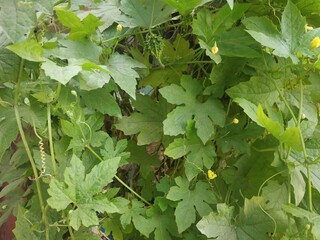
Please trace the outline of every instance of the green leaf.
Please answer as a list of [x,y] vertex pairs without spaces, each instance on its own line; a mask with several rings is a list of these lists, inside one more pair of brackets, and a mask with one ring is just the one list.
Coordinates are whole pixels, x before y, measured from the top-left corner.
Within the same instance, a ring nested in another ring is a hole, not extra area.
[[214,133],[214,124],[221,126],[223,126],[225,121],[225,114],[221,102],[218,100],[213,98],[209,98],[205,101],[201,102],[196,98],[202,93],[202,88],[201,84],[190,76],[183,76],[181,79],[181,87],[175,84],[162,88],[159,90],[162,96],[170,103],[178,105],[183,105],[177,107],[167,115],[167,119],[163,122],[164,126],[164,133],[168,135],[174,136],[185,133],[185,130],[187,125],[187,121],[193,119],[195,120],[195,126],[197,130],[197,135],[199,136],[203,143],[206,143]]
[[36,233],[36,231],[34,231],[33,232],[31,223],[28,220],[25,215],[27,211],[21,206],[19,206],[18,209],[17,219],[15,222],[15,227],[13,231],[14,234],[17,240],[21,240],[30,239],[38,240],[40,239]]
[[[76,63],[85,63],[89,61],[90,62],[97,64],[99,64],[99,58],[102,52],[102,47],[98,46],[89,40],[76,41],[70,40],[61,39],[60,41],[59,39],[59,47],[47,51],[46,55],[52,55],[57,57],[61,59],[66,59],[70,60],[70,59],[75,61],[74,65],[76,65]],[[81,51],[78,50],[81,49]]]
[[0,108],[0,143],[1,141],[0,148],[0,158],[2,157],[7,148],[11,145],[12,141],[14,141],[18,134],[18,129],[15,117],[14,111],[11,109],[5,110],[7,109]]
[[133,199],[131,203],[131,205],[127,210],[127,211],[122,214],[120,218],[121,223],[124,228],[130,224],[132,222],[137,230],[141,233],[146,236],[148,236],[153,229],[145,218],[145,215],[146,209],[143,203],[135,199]]
[[198,181],[195,186],[191,191],[189,188],[189,181],[178,176],[175,180],[177,186],[171,187],[166,197],[167,199],[175,201],[179,201],[175,211],[176,221],[178,228],[179,233],[183,232],[193,224],[196,220],[196,211],[202,216],[209,214],[212,210],[209,204],[217,202],[213,193],[208,184],[201,181]]
[[[130,152],[130,156],[129,161],[138,165],[139,165],[140,175],[141,173],[142,177],[146,179],[150,174],[155,167],[159,167],[161,163],[157,154],[153,152],[149,154],[148,153],[145,146],[137,146],[137,143],[133,141],[129,141],[128,144],[127,151]],[[158,149],[153,150],[156,152]]]
[[306,183],[301,172],[299,168],[294,168],[294,169],[290,174],[290,182],[293,188],[294,192],[295,204],[298,206],[301,202],[302,201],[306,191]]
[[47,191],[51,197],[47,200],[48,204],[59,211],[67,208],[70,203],[74,204],[77,208],[70,213],[70,224],[74,229],[78,230],[82,222],[84,226],[98,225],[99,221],[95,211],[101,212],[108,211],[111,213],[117,211],[117,207],[106,198],[97,197],[97,194],[101,192],[104,186],[111,182],[117,170],[120,159],[119,157],[103,161],[96,165],[89,174],[85,175],[85,169],[80,159],[73,155],[71,162],[71,166],[66,168],[64,175],[64,182],[60,182],[54,179],[50,182],[50,187]]
[[164,0],[162,1],[168,4],[178,10],[180,14],[185,15],[189,13],[196,7],[205,3],[209,1],[210,0],[201,1],[203,0],[189,0],[188,2],[172,0]]
[[116,141],[110,137],[105,140],[105,142],[104,149],[101,149],[100,152],[104,159],[108,159],[116,157],[121,157],[121,161],[120,162],[121,164],[126,163],[127,163],[127,160],[130,156],[130,152],[124,152],[124,151],[127,147],[128,143],[126,139],[123,139]]
[[311,14],[315,14],[319,12],[320,10],[320,2],[316,0],[300,0],[298,1],[297,2],[297,6],[303,14],[305,16]]
[[244,111],[250,119],[259,124],[259,122],[257,118],[258,107],[254,104],[244,98],[235,98],[234,101],[235,102],[239,104],[243,109]]
[[120,108],[115,99],[111,94],[111,89],[107,87],[103,88],[89,91],[83,91],[79,94],[81,95],[86,106],[92,109],[96,109],[97,110],[101,113],[103,114],[107,114],[111,116],[115,116],[119,117],[121,116],[121,112]]
[[248,81],[239,83],[239,84],[235,86],[230,88],[226,91],[229,96],[234,99],[237,98],[241,98],[245,99],[250,102],[257,105],[260,103],[267,103],[271,105],[275,102],[279,95],[274,85],[270,80],[263,77],[255,76]]
[[58,17],[58,20],[65,26],[71,29],[68,38],[73,40],[77,40],[84,39],[84,38],[96,33],[96,28],[104,24],[99,19],[99,18],[91,14],[88,15],[81,21],[79,17],[74,13],[61,10],[56,10],[56,13]]
[[260,104],[258,105],[257,118],[258,122],[264,127],[274,136],[279,139],[280,135],[282,135],[283,131],[283,126],[280,125],[280,123],[272,120],[265,114]]
[[286,203],[287,203],[288,190],[285,184],[280,184],[276,181],[272,180],[270,180],[267,185],[263,187],[261,196],[265,199],[266,203],[265,208],[266,210],[273,209],[282,209],[282,205]]
[[270,239],[267,233],[271,233],[274,232],[274,223],[272,220],[262,209],[265,209],[263,198],[259,197],[254,197],[250,199],[245,199],[244,208],[240,215],[241,223],[236,230],[238,239],[257,239],[265,240]]
[[204,145],[197,135],[196,132],[195,126],[193,121],[189,121],[187,128],[187,138],[175,138],[173,142],[166,148],[164,153],[168,156],[174,158],[172,159],[177,159],[183,156],[187,156],[185,163],[185,169],[186,175],[189,181],[199,174],[204,167],[210,169],[214,163],[216,155],[214,147],[211,142]]
[[236,233],[236,226],[233,225],[232,220],[233,219],[234,207],[229,207],[224,203],[219,203],[221,204],[217,204],[217,211],[218,213],[211,212],[208,216],[203,217],[197,224],[197,227],[201,233],[205,235],[209,238],[214,238],[218,240],[236,240],[238,239]]
[[17,55],[5,48],[9,43],[9,40],[4,31],[0,28],[0,81],[1,83],[15,81],[17,78],[19,70],[20,59]]
[[171,15],[175,10],[160,0],[150,0],[146,1],[134,0],[123,0],[121,3],[120,10],[129,18],[123,23],[129,26],[134,27],[138,26],[146,28],[151,28],[167,21],[171,20]]
[[91,13],[95,16],[100,18],[100,19],[103,23],[104,24],[98,28],[102,32],[112,25],[115,22],[121,22],[121,12],[119,8],[119,1],[117,0],[108,0],[107,2],[105,1],[97,2],[96,0],[96,5],[88,11]]
[[144,145],[161,140],[163,133],[163,122],[166,118],[167,114],[170,109],[170,105],[161,97],[157,103],[149,96],[137,95],[137,99],[132,103],[133,107],[139,112],[135,112],[128,117],[122,117],[116,125],[117,129],[121,130],[127,135],[138,134],[137,139],[139,145]]
[[236,21],[240,19],[250,6],[249,4],[236,4],[232,10],[230,8],[228,5],[224,5],[223,7],[219,9],[218,13],[213,14],[206,8],[201,9],[197,14],[197,18],[194,18],[192,26],[193,33],[203,38],[203,39],[209,46],[213,46],[215,40],[215,36],[216,36],[230,29]]
[[65,85],[66,84],[75,76],[82,70],[81,66],[72,65],[66,66],[59,66],[53,62],[49,60],[45,62],[43,62],[41,67],[44,71],[46,75],[52,79],[56,80],[61,83]]
[[8,0],[0,0],[0,26],[4,31],[12,43],[18,42],[22,40],[25,34],[27,34],[36,24],[37,19],[35,10],[32,3],[28,2],[22,2],[18,0],[6,1]]
[[[173,209],[169,208],[164,212],[163,212],[156,206],[153,207],[149,208],[147,211],[147,216],[150,216],[149,217],[145,219],[147,220],[145,228],[147,228],[147,232],[152,233],[150,232],[154,231],[154,239],[157,240],[171,239],[170,234],[174,236],[178,235],[177,230],[176,223],[174,220]],[[148,237],[149,233],[147,236]]]
[[282,124],[276,121],[271,120],[264,112],[260,104],[258,106],[257,119],[261,126],[265,127],[271,134],[281,142],[286,144],[294,149],[298,151],[302,150],[300,134],[300,131],[298,127],[293,127],[287,128],[284,132]]
[[137,82],[136,83],[136,78],[140,78],[139,77],[138,73],[132,68],[142,68],[146,67],[142,64],[134,60],[128,56],[117,54],[119,53],[116,53],[112,54],[107,64],[107,68],[109,69],[111,73],[110,74],[119,87],[129,94],[131,97],[135,99],[135,94]]
[[43,57],[43,50],[40,44],[34,40],[28,40],[21,43],[16,43],[12,45],[7,46],[6,48],[13,52],[22,58],[27,60],[37,62],[42,62],[46,60]]
[[247,28],[249,33],[255,40],[259,42],[264,46],[274,49],[273,54],[278,56],[287,58],[290,57],[294,64],[300,62],[296,55],[296,51],[299,45],[299,41],[301,37],[304,33],[305,19],[301,15],[297,7],[289,0],[282,15],[281,22],[281,32],[279,32],[277,28],[271,21],[271,20],[265,17],[252,17],[246,18],[243,22]]

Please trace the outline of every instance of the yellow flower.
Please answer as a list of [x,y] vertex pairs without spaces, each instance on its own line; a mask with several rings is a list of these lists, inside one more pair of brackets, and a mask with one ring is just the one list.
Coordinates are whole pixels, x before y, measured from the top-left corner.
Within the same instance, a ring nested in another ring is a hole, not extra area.
[[211,49],[211,53],[215,55],[216,54],[218,53],[219,49],[217,46],[216,41],[214,45]]
[[208,178],[211,180],[216,178],[217,176],[217,174],[213,171],[209,169],[207,175],[208,173]]
[[320,39],[318,36],[316,37],[311,41],[311,45],[310,45],[312,50],[313,49],[320,47]]
[[240,121],[236,118],[234,118],[232,122],[234,123],[232,124],[238,124],[239,122]]
[[122,31],[123,28],[121,24],[118,24],[116,28],[118,32]]

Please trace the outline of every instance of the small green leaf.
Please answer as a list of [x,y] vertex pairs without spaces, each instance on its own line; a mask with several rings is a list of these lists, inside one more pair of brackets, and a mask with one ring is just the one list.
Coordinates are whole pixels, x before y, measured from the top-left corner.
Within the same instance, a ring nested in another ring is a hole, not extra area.
[[279,139],[280,135],[282,135],[283,131],[283,126],[281,126],[279,122],[273,121],[265,114],[260,104],[258,105],[257,118],[258,122],[264,127],[274,136]]
[[96,33],[96,28],[104,24],[99,19],[99,18],[91,14],[89,14],[81,21],[79,17],[74,13],[61,10],[56,10],[56,13],[60,22],[65,26],[71,29],[71,31],[69,34],[69,39],[75,40],[84,39],[84,38],[93,34]]
[[166,197],[167,199],[175,201],[179,201],[175,211],[176,220],[178,228],[179,233],[183,232],[193,224],[196,220],[196,211],[202,216],[209,214],[212,210],[209,204],[216,203],[215,197],[213,193],[208,184],[200,181],[197,182],[194,189],[192,190],[189,189],[189,181],[178,176],[175,180],[177,186],[171,187]]
[[22,58],[27,60],[37,62],[42,62],[46,60],[43,57],[43,50],[40,44],[34,40],[28,40],[21,43],[16,43],[12,45],[7,46],[6,48],[13,52]]

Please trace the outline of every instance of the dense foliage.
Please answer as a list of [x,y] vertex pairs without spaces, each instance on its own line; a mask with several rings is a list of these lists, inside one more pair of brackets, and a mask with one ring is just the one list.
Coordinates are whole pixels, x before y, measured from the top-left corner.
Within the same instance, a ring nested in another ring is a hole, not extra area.
[[168,0],[28,0],[0,0],[0,159],[1,210],[0,225],[12,214],[17,218],[14,233],[17,240],[36,239],[101,239],[90,232],[92,227],[98,226],[112,232],[114,239],[219,239],[223,240],[244,239],[320,239],[320,129],[318,124],[320,93],[320,2],[316,0],[253,0],[225,1],[193,0],[184,1]]

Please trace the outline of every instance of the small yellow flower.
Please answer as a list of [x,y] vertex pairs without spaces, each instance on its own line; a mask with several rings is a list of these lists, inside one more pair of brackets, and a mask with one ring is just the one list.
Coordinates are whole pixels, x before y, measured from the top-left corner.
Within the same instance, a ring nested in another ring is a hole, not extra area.
[[232,122],[234,123],[232,124],[238,124],[239,122],[240,121],[236,118],[234,118]]
[[310,45],[312,50],[313,49],[320,47],[320,39],[318,36],[316,37],[311,41],[311,45]]
[[207,175],[208,173],[208,178],[211,180],[216,178],[217,176],[217,174],[213,171],[209,169]]
[[122,31],[123,28],[121,24],[118,24],[116,28],[116,29],[118,32]]
[[214,45],[211,49],[211,53],[215,55],[216,54],[218,53],[219,49],[217,46],[216,41]]

